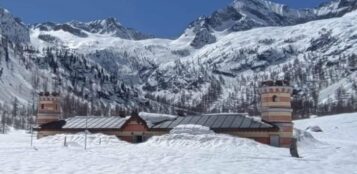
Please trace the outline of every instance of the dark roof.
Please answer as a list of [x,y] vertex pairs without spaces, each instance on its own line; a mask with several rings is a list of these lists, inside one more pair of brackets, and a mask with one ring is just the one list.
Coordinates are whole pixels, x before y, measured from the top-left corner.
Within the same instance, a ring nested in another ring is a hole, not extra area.
[[262,87],[267,86],[288,86],[290,85],[289,81],[285,80],[278,80],[274,81],[272,80],[269,80],[261,82],[261,85]]
[[159,123],[152,126],[153,129],[171,129],[177,126],[178,125],[189,124],[193,124],[200,125],[208,127],[212,129],[259,129],[264,128],[268,129],[270,128],[274,128],[274,126],[268,123],[255,119],[252,117],[247,116],[244,114],[206,114],[208,115],[194,116],[178,117],[178,118],[174,120],[170,120]]
[[89,116],[77,116],[75,117],[74,117],[66,119],[66,123],[63,127],[63,129],[85,129],[86,127],[86,119],[87,121],[87,128],[90,129],[120,129],[124,123],[125,123],[128,118],[116,117],[109,117]]
[[47,123],[40,125],[40,128],[43,129],[61,129],[63,126],[64,124],[65,126],[66,122],[65,120],[58,120],[60,121],[55,121]]
[[165,120],[161,122],[156,123],[148,127],[145,120],[142,119],[138,116],[133,116],[124,118],[120,117],[110,117],[88,116],[78,116],[66,119],[65,121],[59,121],[55,123],[57,124],[52,123],[47,126],[41,126],[42,129],[74,129],[86,129],[86,119],[87,121],[87,129],[120,129],[131,119],[136,119],[144,123],[146,127],[150,129],[161,130],[166,130],[171,129],[179,125],[187,124],[191,124],[200,125],[208,127],[213,130],[224,130],[239,129],[243,130],[260,129],[270,129],[275,128],[275,126],[266,122],[261,121],[248,116],[245,114],[218,113],[220,114],[209,114],[197,116],[192,116],[178,117],[174,119]]

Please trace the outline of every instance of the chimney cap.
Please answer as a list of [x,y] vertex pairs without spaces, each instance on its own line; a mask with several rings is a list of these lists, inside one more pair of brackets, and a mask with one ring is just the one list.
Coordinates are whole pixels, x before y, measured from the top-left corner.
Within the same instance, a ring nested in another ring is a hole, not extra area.
[[52,92],[52,96],[59,96],[61,94],[58,92]]
[[290,86],[290,85],[289,81],[285,80],[275,80],[277,81],[270,80],[266,80],[268,81],[263,81],[261,84],[262,87],[269,86]]
[[53,93],[47,92],[39,92],[39,96],[47,96],[45,97],[50,96],[54,96],[55,97],[60,95],[60,93],[58,92],[51,92]]

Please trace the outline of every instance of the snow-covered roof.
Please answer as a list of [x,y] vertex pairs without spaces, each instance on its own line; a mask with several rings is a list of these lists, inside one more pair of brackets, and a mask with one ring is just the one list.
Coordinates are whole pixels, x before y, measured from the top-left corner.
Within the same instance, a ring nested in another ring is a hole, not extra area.
[[155,124],[165,121],[174,120],[178,117],[174,115],[162,114],[158,113],[154,113],[140,112],[139,115],[142,119],[146,121],[147,125],[150,127]]

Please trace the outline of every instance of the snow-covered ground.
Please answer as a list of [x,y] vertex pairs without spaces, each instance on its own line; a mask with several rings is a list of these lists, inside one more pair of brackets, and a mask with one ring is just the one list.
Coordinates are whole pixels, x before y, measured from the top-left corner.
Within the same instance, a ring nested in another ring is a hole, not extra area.
[[[90,135],[87,152],[83,148],[84,135],[59,135],[34,141],[34,148],[30,148],[30,135],[22,131],[13,131],[5,135],[0,134],[0,173],[71,173],[75,174],[100,173],[207,173],[315,173],[340,173],[357,174],[357,113],[353,114],[344,114],[312,119],[296,121],[295,126],[300,129],[304,129],[310,126],[319,126],[323,132],[311,132],[316,140],[306,137],[299,145],[299,151],[302,158],[297,159],[290,157],[288,149],[271,147],[247,139],[232,137],[227,135],[215,134],[209,131],[198,131],[202,134],[191,134],[188,130],[182,131],[186,127],[180,127],[181,131],[173,131],[169,134],[149,139],[146,143],[138,144],[131,144],[118,140],[114,137],[99,135]],[[185,126],[189,129],[198,130],[198,126]],[[67,147],[63,146],[65,136],[67,141]]]

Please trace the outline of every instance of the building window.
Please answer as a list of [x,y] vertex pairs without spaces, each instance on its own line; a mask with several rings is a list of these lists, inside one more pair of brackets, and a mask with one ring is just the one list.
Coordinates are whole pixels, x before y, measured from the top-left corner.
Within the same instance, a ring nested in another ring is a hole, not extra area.
[[44,104],[41,104],[41,109],[44,109]]
[[272,101],[275,102],[279,102],[279,100],[278,96],[274,95],[272,98]]
[[142,136],[134,136],[134,143],[140,143],[144,141],[144,137]]

